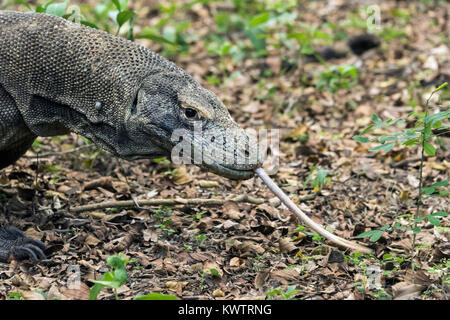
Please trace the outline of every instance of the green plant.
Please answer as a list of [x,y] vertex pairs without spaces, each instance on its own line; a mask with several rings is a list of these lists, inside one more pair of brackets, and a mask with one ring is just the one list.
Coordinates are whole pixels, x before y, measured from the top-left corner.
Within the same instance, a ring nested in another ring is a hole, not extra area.
[[8,297],[9,300],[24,300],[24,299],[23,295],[19,292],[13,292],[9,294]]
[[[409,225],[413,233],[413,240],[411,254],[411,263],[413,260],[416,248],[416,234],[422,230],[418,224],[419,222],[426,219],[435,226],[440,226],[440,221],[438,217],[447,217],[449,212],[437,211],[423,216],[419,216],[420,211],[423,201],[431,197],[441,197],[448,196],[449,192],[441,188],[448,186],[448,180],[442,180],[434,183],[427,187],[423,187],[423,170],[425,155],[432,156],[436,155],[436,149],[431,140],[437,136],[433,132],[434,129],[440,129],[448,132],[449,127],[444,125],[444,121],[450,120],[450,109],[430,114],[429,109],[429,102],[434,94],[444,89],[449,84],[445,82],[431,93],[426,102],[425,106],[425,110],[423,114],[410,113],[408,117],[416,116],[417,117],[414,127],[405,129],[390,135],[369,139],[363,135],[374,129],[378,129],[396,124],[402,124],[406,121],[400,118],[398,119],[390,119],[383,121],[375,114],[372,115],[373,124],[368,127],[359,135],[352,138],[360,143],[376,142],[380,144],[372,148],[368,151],[383,151],[387,152],[391,150],[398,144],[405,146],[419,146],[421,155],[419,170],[419,175],[418,196],[416,200],[416,210],[412,221]],[[382,236],[383,232],[392,230],[391,226],[383,226],[382,228],[362,233],[357,237],[370,237],[371,241],[375,242]],[[394,227],[400,229],[401,225],[395,222]],[[414,279],[414,266],[413,268],[413,281]]]
[[319,78],[317,83],[316,88],[320,90],[327,88],[332,94],[340,89],[347,89],[357,84],[358,80],[358,71],[355,66],[347,65],[342,66],[332,66],[327,70],[319,74]]
[[273,289],[269,290],[266,294],[267,296],[267,300],[296,300],[293,296],[301,292],[300,290],[296,290],[296,285],[290,285],[292,286],[288,286],[286,290],[284,291],[280,289]]
[[448,259],[444,258],[437,264],[436,264],[431,268],[426,271],[431,274],[437,274],[440,280],[440,284],[443,291],[450,286],[450,271],[449,273],[450,268],[450,262]]
[[334,38],[330,34],[319,29],[315,27],[308,25],[304,23],[300,23],[301,31],[291,32],[287,34],[287,39],[295,39],[300,46],[299,54],[314,56],[321,63],[326,66],[325,61],[317,53],[313,47],[313,42],[320,40],[323,42],[329,42]]
[[323,188],[326,183],[330,183],[331,182],[331,178],[327,176],[329,172],[329,171],[325,169],[320,169],[322,168],[314,166],[310,169],[310,173],[306,179],[304,183],[304,190],[308,184],[312,187],[314,192],[317,192]]
[[162,209],[157,209],[153,211],[156,222],[157,222],[154,227],[160,229],[168,235],[169,235],[176,232],[177,231],[169,227],[172,223],[172,219],[170,217],[172,213],[170,208],[167,207]]
[[143,295],[139,294],[134,297],[133,300],[178,300],[178,298],[177,297],[173,295],[169,295],[158,293],[148,293],[150,294]]
[[203,211],[192,213],[193,214],[183,216],[183,218],[191,218],[197,220],[198,220],[202,219],[203,215],[209,212],[206,210],[201,210]]
[[220,278],[222,277],[218,270],[214,268],[212,268],[208,270],[208,273],[213,277],[221,279]]
[[104,287],[108,287],[112,288],[114,292],[116,300],[118,300],[118,296],[117,289],[126,283],[127,277],[126,264],[135,261],[122,258],[122,254],[107,257],[107,262],[112,270],[106,273],[98,280],[88,280],[96,284],[90,289],[90,300],[96,300],[98,295]]
[[196,240],[196,245],[199,246],[200,246],[202,242],[206,240],[207,236],[204,234],[197,234],[199,235],[195,235],[194,237]]
[[134,26],[134,21],[136,13],[132,10],[127,10],[128,4],[128,0],[124,1],[115,0],[111,0],[117,10],[109,12],[115,22],[117,23],[117,30],[116,35],[119,35],[120,31],[122,27],[125,23],[129,22],[128,37],[129,40],[134,41],[134,36],[133,32]]

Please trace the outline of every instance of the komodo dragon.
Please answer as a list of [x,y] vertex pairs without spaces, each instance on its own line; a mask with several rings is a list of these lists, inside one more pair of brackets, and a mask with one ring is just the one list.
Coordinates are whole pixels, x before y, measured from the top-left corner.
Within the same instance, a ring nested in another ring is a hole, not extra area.
[[[235,123],[223,103],[211,92],[199,85],[188,73],[162,57],[142,46],[99,30],[76,24],[52,15],[9,11],[0,11],[0,169],[12,164],[27,151],[37,136],[53,136],[74,132],[88,138],[101,148],[121,158],[129,160],[167,156],[178,141],[172,141],[171,136],[176,129],[185,129],[187,133],[181,137],[196,147],[208,151],[199,165],[208,170],[231,179],[248,179],[254,175],[254,169],[261,165],[260,157],[250,162],[249,146],[254,146],[258,143]],[[7,261],[11,258],[37,260],[44,257],[45,245],[39,241],[25,237],[21,231],[10,227],[3,227],[0,231],[0,261]],[[196,137],[191,129],[200,123],[202,130],[216,133]],[[228,161],[229,157],[245,159],[244,164]]]

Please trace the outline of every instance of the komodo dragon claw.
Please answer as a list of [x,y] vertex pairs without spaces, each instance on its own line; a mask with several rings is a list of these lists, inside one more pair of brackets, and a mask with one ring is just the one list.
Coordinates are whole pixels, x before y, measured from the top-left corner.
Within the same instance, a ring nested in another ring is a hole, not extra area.
[[47,248],[45,244],[38,240],[33,239],[25,236],[23,232],[13,227],[5,227],[0,229],[0,262],[9,262],[11,258],[18,260],[22,260],[31,259],[35,264],[39,260],[47,258],[44,252]]

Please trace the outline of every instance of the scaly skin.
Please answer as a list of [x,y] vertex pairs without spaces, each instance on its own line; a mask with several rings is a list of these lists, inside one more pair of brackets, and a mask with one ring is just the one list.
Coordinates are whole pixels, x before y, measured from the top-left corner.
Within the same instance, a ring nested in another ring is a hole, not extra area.
[[[227,109],[214,93],[204,88],[187,73],[176,65],[144,47],[119,37],[46,14],[0,11],[0,169],[15,162],[30,146],[37,136],[52,136],[75,132],[92,140],[95,144],[119,157],[129,160],[170,156],[172,149],[181,139],[173,139],[173,133],[181,131],[183,142],[191,146],[193,151],[202,151],[196,164],[222,176],[233,179],[248,179],[254,175],[254,169],[262,164],[256,153],[258,143],[233,121]],[[200,127],[200,134],[194,134],[193,127]]]

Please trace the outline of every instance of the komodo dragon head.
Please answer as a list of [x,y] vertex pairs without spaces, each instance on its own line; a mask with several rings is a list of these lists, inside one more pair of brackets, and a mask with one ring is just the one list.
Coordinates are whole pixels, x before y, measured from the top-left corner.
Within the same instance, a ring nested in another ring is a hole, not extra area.
[[261,166],[257,140],[241,128],[232,118],[228,110],[215,94],[204,88],[187,73],[183,70],[177,67],[170,70],[155,71],[143,81],[125,121],[128,135],[132,136],[133,145],[129,146],[130,153],[126,155],[122,154],[124,158],[135,159],[145,157],[137,150],[144,150],[150,147],[152,157],[156,153],[173,156],[171,161],[195,164],[222,176],[232,179],[247,179],[252,177],[255,169]]

